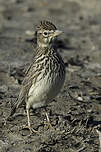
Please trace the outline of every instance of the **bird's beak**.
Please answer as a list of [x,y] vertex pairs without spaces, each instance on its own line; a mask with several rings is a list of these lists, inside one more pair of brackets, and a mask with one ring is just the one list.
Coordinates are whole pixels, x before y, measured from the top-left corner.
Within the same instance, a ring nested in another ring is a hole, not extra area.
[[62,31],[58,30],[56,30],[53,35],[53,37],[55,37],[61,34],[62,33],[64,33]]

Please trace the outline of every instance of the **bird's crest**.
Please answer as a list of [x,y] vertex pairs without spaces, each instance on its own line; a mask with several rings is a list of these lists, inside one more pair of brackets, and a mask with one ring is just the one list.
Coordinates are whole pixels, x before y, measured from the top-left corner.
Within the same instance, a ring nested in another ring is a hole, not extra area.
[[42,30],[40,29],[49,30],[54,30],[55,31],[57,29],[55,25],[52,23],[48,21],[44,20],[42,21],[41,21],[37,27],[37,30]]

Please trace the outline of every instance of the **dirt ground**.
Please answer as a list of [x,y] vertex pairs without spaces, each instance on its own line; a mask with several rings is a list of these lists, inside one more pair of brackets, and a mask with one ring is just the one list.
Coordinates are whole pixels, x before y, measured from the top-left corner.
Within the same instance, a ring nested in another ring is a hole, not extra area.
[[[99,0],[50,0],[0,0],[0,152],[96,152],[100,152],[101,144],[100,146],[101,138],[101,1]],[[21,72],[19,72],[20,67],[30,62],[34,53],[36,44],[35,39],[35,35],[30,35],[35,32],[35,28],[38,22],[44,19],[52,21],[60,29],[64,31],[64,32],[56,42],[59,51],[64,60],[66,67],[66,78],[64,86],[60,93],[52,103],[46,108],[52,125],[54,129],[49,129],[45,124],[46,120],[44,108],[33,111],[31,109],[31,123],[33,128],[39,131],[39,134],[35,134],[29,135],[29,130],[23,128],[22,126],[27,125],[27,119],[24,107],[19,109],[10,121],[5,122],[5,120],[9,114],[13,103],[18,96],[20,89],[23,76]]]

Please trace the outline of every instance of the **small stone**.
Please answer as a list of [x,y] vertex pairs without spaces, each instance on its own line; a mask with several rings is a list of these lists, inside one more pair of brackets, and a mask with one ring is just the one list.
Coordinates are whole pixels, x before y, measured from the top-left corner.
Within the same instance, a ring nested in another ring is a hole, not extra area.
[[77,98],[79,101],[83,101],[83,98],[81,97],[77,97]]

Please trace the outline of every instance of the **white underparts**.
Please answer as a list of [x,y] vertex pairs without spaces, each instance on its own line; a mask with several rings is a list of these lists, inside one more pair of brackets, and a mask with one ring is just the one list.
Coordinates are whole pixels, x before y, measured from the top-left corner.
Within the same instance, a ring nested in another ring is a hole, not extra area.
[[27,104],[29,105],[27,105],[28,107],[33,106],[31,107],[36,108],[41,107],[49,102],[57,95],[60,90],[62,86],[64,81],[64,76],[62,80],[61,80],[59,76],[58,76],[54,73],[50,78],[49,73],[42,79],[40,81],[38,77],[39,82],[38,80],[35,84],[34,83],[31,87],[29,91],[28,97],[29,96]]

